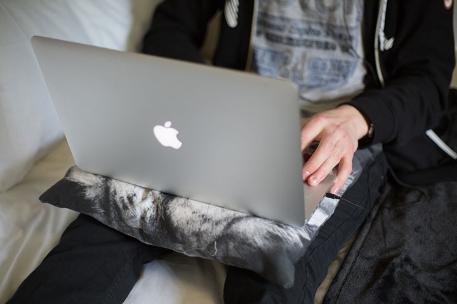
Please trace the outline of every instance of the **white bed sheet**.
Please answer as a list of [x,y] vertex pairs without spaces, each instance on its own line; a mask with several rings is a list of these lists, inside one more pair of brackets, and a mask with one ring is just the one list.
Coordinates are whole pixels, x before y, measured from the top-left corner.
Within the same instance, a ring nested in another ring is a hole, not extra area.
[[[78,213],[68,210],[58,208],[38,202],[38,196],[64,175],[66,170],[74,163],[66,141],[62,141],[45,157],[37,163],[23,181],[6,192],[0,194],[0,303],[5,303],[12,295],[23,280],[35,269],[48,253],[57,243],[63,231],[76,217]],[[224,267],[218,263],[176,254],[169,254],[163,259],[146,264],[141,277],[124,303],[149,303],[170,304],[193,303],[205,304],[222,303],[222,294],[225,277]]]

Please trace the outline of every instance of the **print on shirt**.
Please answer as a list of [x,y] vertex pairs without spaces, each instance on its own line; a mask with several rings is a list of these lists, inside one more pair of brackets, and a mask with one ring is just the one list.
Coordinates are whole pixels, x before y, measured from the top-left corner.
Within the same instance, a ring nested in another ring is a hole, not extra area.
[[254,50],[253,67],[257,73],[268,77],[289,79],[298,86],[303,106],[332,105],[342,102],[364,89],[363,80],[366,72],[363,63],[363,52],[361,40],[361,32],[363,12],[363,0],[258,0],[256,7],[256,26],[253,41]]

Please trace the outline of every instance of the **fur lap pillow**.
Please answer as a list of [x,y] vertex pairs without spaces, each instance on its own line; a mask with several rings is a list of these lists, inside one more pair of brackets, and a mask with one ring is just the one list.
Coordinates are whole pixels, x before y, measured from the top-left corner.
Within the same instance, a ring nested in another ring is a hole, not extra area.
[[[170,249],[187,255],[217,260],[221,263],[251,270],[284,287],[292,286],[294,279],[294,265],[305,253],[308,246],[322,224],[331,216],[339,200],[325,196],[304,227],[295,227],[215,206],[155,191],[106,177],[85,172],[74,166],[67,173],[65,177],[40,196],[40,201],[60,207],[71,209],[90,216],[110,227],[135,238],[145,243]],[[360,175],[361,165],[355,157],[354,170],[343,191]]]

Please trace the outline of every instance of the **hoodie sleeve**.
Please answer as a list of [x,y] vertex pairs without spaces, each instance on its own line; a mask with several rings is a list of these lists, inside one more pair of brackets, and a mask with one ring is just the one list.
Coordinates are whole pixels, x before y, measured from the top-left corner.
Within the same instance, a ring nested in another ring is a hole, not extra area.
[[204,61],[200,51],[205,38],[208,23],[218,10],[223,5],[223,1],[219,0],[166,0],[157,6],[150,27],[143,40],[142,49],[143,53],[176,59],[203,63]]
[[358,109],[374,126],[374,135],[368,144],[377,143],[383,143],[402,144],[436,126],[446,109],[449,87],[455,62],[454,55],[454,43],[452,13],[452,8],[446,9],[443,0],[403,0],[399,1],[390,1],[387,7],[386,32],[390,23],[396,23],[396,28],[390,33],[394,38],[394,45],[392,49],[381,52],[381,64],[385,81],[385,87],[378,89],[368,90],[358,96],[349,103]]

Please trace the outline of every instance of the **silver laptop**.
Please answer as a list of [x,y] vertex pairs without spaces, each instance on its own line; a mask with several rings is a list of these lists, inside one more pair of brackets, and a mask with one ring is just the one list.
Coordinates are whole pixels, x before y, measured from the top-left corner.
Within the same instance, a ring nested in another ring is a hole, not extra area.
[[312,210],[330,187],[329,180],[311,191],[304,189],[302,178],[302,155],[300,149],[300,120],[296,89],[290,83],[235,71],[138,54],[128,53],[33,36],[32,45],[76,163],[81,169],[157,190],[299,226],[305,222],[305,201],[308,210]]

